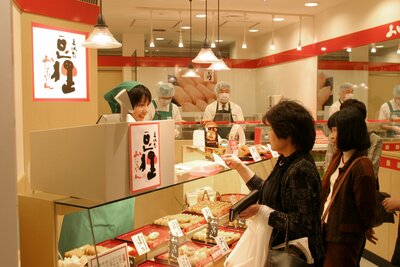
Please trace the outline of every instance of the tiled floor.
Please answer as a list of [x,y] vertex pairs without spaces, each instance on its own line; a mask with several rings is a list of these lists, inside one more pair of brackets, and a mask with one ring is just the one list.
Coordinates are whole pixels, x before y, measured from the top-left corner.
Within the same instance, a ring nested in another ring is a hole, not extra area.
[[360,263],[360,267],[377,267],[379,266],[372,263],[364,258],[362,258]]

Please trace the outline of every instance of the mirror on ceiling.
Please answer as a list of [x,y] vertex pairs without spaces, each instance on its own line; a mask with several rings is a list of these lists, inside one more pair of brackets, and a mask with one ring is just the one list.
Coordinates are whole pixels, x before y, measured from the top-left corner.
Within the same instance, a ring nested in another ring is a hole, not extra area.
[[383,42],[371,44],[359,47],[327,53],[318,57],[318,74],[317,97],[317,115],[318,119],[328,119],[330,105],[339,99],[339,86],[347,82],[354,84],[354,98],[364,102],[368,109],[367,119],[378,119],[380,106],[387,101],[393,98],[393,87],[400,83],[400,53],[399,46],[400,38]]

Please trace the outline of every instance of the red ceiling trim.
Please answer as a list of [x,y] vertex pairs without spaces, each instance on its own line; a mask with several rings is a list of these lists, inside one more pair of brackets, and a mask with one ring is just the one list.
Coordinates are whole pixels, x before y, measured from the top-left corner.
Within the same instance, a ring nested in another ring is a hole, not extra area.
[[19,7],[22,12],[35,14],[50,17],[71,21],[87,24],[94,25],[96,22],[97,17],[99,13],[99,6],[75,0],[14,0],[15,4]]
[[319,61],[318,64],[318,69],[325,70],[364,70],[382,72],[399,72],[400,70],[400,64],[398,63],[388,63],[366,62],[357,62],[335,61]]

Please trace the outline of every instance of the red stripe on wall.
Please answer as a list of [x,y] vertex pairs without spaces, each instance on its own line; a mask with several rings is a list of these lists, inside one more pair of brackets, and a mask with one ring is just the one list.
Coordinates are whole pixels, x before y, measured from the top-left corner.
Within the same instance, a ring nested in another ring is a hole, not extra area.
[[93,25],[96,23],[96,20],[99,13],[99,7],[95,5],[82,2],[75,0],[13,0],[19,8],[20,8],[22,12],[31,13],[48,17],[52,17],[70,21],[78,22]]
[[391,158],[382,156],[381,159],[380,163],[380,167],[381,167],[394,170],[400,171],[400,159],[395,158]]

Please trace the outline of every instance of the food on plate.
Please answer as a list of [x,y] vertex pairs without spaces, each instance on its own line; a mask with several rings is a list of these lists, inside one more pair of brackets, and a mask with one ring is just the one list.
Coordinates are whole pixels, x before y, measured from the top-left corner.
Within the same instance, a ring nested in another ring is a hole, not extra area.
[[144,237],[148,245],[152,245],[156,239],[160,236],[160,233],[156,231],[149,233],[148,235],[144,235]]
[[191,246],[183,245],[178,250],[178,252],[180,256],[185,255],[188,257],[191,264],[191,266],[195,266],[201,261],[205,259],[211,255],[208,249],[205,247],[199,249],[195,249],[197,248]]
[[[238,156],[241,157],[247,156],[251,155],[249,148],[249,145],[240,145],[238,148]],[[265,155],[270,154],[270,152],[267,148],[267,147],[263,145],[257,144],[255,146],[259,155]]]
[[96,250],[95,249],[93,245],[88,245],[88,244],[76,249],[71,250],[64,253],[64,256],[70,258],[73,256],[80,258],[83,256],[92,256],[96,255],[96,251],[97,249],[97,254],[98,254],[107,250],[107,248],[103,246],[96,246]]
[[180,228],[184,229],[185,228],[189,228],[205,220],[202,216],[201,216],[189,214],[185,214],[181,213],[183,214],[168,215],[161,218],[155,220],[154,223],[155,224],[159,225],[168,226],[168,222],[175,219],[177,220],[180,227]]
[[193,205],[188,207],[187,211],[192,213],[201,214],[202,214],[202,209],[206,207],[209,207],[214,217],[219,217],[229,212],[229,208],[233,205],[229,202],[204,200],[205,201],[200,201]]
[[150,233],[148,236],[148,238],[153,240],[157,238],[159,238],[157,237],[161,234],[160,233],[155,231],[155,232]]
[[[231,231],[219,230],[218,232],[218,236],[220,236],[224,237],[225,240],[228,245],[229,245],[235,242],[240,239],[241,235],[240,233]],[[197,241],[207,242],[215,244],[216,243],[214,239],[207,239],[207,230],[206,228],[202,230],[195,233],[192,237],[193,240],[199,240]]]

